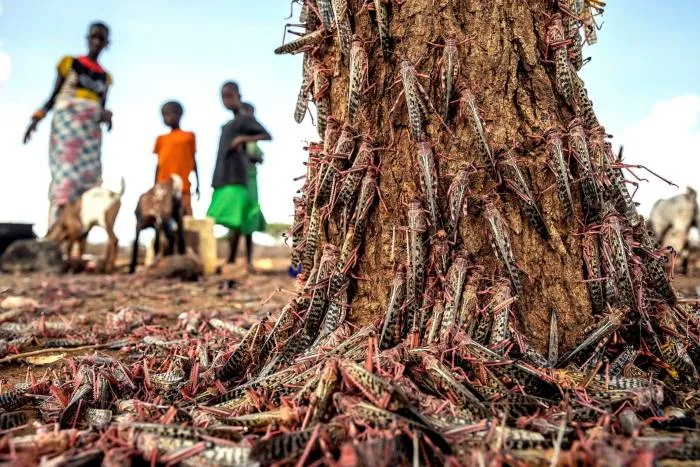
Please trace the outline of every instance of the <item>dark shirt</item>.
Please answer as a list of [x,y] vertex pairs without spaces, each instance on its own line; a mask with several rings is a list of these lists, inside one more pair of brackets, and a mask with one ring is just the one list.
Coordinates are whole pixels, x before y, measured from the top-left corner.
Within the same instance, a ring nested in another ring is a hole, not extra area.
[[212,187],[216,188],[227,185],[234,185],[238,184],[243,185],[247,184],[249,156],[246,150],[246,144],[241,144],[235,150],[231,148],[231,144],[235,137],[241,135],[250,136],[267,132],[263,126],[252,116],[237,116],[222,127],[217,159],[212,182]]

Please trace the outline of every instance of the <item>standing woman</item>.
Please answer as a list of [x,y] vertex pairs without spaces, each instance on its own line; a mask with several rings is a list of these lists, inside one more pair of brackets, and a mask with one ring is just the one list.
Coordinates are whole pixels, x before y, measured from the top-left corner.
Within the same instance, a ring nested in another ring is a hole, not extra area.
[[61,59],[57,67],[57,76],[54,88],[50,97],[43,107],[33,114],[31,122],[24,135],[24,144],[29,141],[38,124],[50,110],[54,109],[49,146],[49,161],[51,176],[49,192],[50,207],[49,226],[53,224],[61,207],[79,198],[85,191],[102,183],[102,170],[100,153],[102,133],[100,124],[105,122],[108,132],[112,127],[112,113],[105,108],[108,89],[112,82],[111,75],[105,71],[98,62],[99,54],[109,45],[109,27],[103,23],[95,22],[90,25],[87,38],[88,55],[74,57],[66,56]]

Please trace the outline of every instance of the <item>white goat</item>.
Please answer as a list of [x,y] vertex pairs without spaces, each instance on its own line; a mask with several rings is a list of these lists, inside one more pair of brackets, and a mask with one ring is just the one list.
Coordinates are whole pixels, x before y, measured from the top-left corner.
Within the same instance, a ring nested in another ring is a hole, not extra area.
[[86,191],[78,200],[63,207],[56,220],[50,228],[45,239],[55,241],[66,245],[66,252],[69,257],[74,243],[78,243],[80,256],[84,255],[88,233],[93,227],[98,226],[103,227],[109,236],[104,259],[106,272],[112,272],[116,258],[118,247],[118,239],[114,231],[115,222],[121,206],[121,199],[125,191],[125,181],[123,176],[120,181],[120,192],[115,192],[104,187],[94,187]]
[[657,239],[662,246],[670,246],[681,256],[683,273],[687,273],[688,253],[688,234],[692,227],[700,228],[700,212],[698,208],[696,191],[689,187],[685,193],[666,199],[658,200],[653,206],[649,217],[648,224],[655,234]]

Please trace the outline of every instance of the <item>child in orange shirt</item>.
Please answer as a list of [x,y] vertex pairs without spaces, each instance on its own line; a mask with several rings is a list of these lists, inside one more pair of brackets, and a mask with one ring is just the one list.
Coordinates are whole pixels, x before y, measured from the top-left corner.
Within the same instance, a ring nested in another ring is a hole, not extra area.
[[192,216],[192,211],[189,176],[190,172],[194,171],[197,185],[196,189],[197,201],[200,196],[199,179],[195,155],[196,149],[194,133],[180,130],[180,121],[183,114],[183,108],[181,104],[175,101],[169,101],[162,106],[162,114],[164,123],[171,128],[171,132],[167,134],[158,136],[155,146],[154,151],[158,158],[155,179],[155,183],[169,180],[172,174],[176,174],[180,176],[183,182],[182,202],[184,215]]

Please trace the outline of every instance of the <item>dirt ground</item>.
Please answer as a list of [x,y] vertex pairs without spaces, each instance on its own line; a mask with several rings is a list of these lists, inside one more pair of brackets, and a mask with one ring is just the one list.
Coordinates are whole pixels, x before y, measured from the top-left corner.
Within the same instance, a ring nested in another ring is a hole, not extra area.
[[[0,301],[9,296],[30,298],[38,302],[36,309],[27,311],[30,315],[25,317],[27,322],[63,322],[70,328],[62,338],[82,337],[86,341],[85,350],[53,351],[45,348],[51,336],[42,337],[20,349],[9,349],[0,361],[0,387],[23,381],[27,373],[27,361],[22,359],[6,360],[15,353],[45,349],[48,362],[52,356],[73,356],[90,354],[98,350],[102,353],[116,352],[97,346],[109,343],[99,341],[100,327],[108,325],[115,315],[126,310],[144,311],[150,317],[149,326],[178,330],[178,314],[185,312],[199,312],[235,323],[245,328],[265,315],[276,315],[289,298],[295,282],[287,273],[288,261],[288,248],[258,248],[254,262],[257,272],[249,275],[241,261],[234,266],[223,265],[220,273],[192,282],[151,278],[142,272],[132,276],[126,275],[126,257],[120,258],[120,272],[112,275],[83,274],[52,276],[38,274],[17,276],[0,275]],[[689,276],[676,274],[673,281],[675,289],[687,299],[695,299],[700,293],[700,252],[696,251],[691,258]],[[60,367],[62,358],[45,365],[39,360],[34,361],[36,373]],[[0,312],[0,335],[3,322],[8,321]]]
[[676,290],[686,297],[691,297],[700,296],[700,248],[691,248],[688,264],[688,272],[686,276],[681,274],[676,266],[676,272],[673,277],[673,285]]
[[[53,337],[49,332],[20,348],[8,348],[0,360],[0,391],[26,378],[28,367],[32,367],[37,375],[61,367],[64,357],[92,354],[97,351],[101,354],[115,354],[119,351],[103,347],[116,339],[113,335],[106,340],[100,337],[116,316],[132,310],[148,316],[147,326],[175,331],[178,327],[178,315],[183,312],[200,312],[247,328],[253,322],[270,313],[276,314],[288,300],[289,292],[294,289],[294,279],[287,274],[288,263],[287,248],[259,248],[254,261],[256,274],[248,274],[242,261],[233,266],[224,265],[220,273],[192,282],[151,278],[142,271],[133,276],[124,274],[126,259],[120,258],[120,272],[112,275],[83,274],[51,275],[38,274],[15,276],[0,274],[0,302],[10,296],[34,299],[37,303],[37,307],[27,307],[24,319],[25,323],[64,323],[69,330]],[[45,352],[33,360],[18,359],[7,361],[13,354],[37,351]],[[76,346],[85,350],[51,350],[46,344],[61,344],[60,339],[73,340],[64,348]],[[2,326],[17,318],[8,319],[0,309],[0,336],[9,341],[11,337]]]
[[[202,345],[217,353],[232,349],[250,327],[266,316],[276,317],[287,302],[295,282],[287,273],[289,251],[282,248],[259,248],[255,260],[256,274],[247,274],[244,262],[222,268],[221,272],[194,282],[154,279],[143,272],[130,276],[122,272],[108,276],[93,274],[0,276],[0,304],[9,297],[20,297],[36,301],[25,306],[18,316],[16,309],[0,309],[0,340],[6,344],[0,355],[0,392],[7,391],[18,383],[27,382],[30,374],[37,379],[55,381],[71,381],[79,371],[74,356],[98,356],[126,362],[133,368],[138,368],[162,375],[175,347],[167,347],[182,342],[181,352],[188,352]],[[696,287],[700,287],[700,269],[693,260],[690,277],[676,276],[674,282],[678,290],[689,300],[696,296]],[[212,332],[213,318],[218,318],[228,326],[225,333]],[[40,420],[49,413],[39,404],[39,409],[28,416],[30,420]],[[148,353],[160,345],[165,359],[148,357]],[[26,425],[15,430],[14,436],[28,434],[32,431]],[[30,341],[14,345],[20,335],[33,335]],[[698,465],[692,463],[665,461],[659,465]],[[160,396],[148,399],[149,403],[164,403]],[[59,384],[68,395],[72,386]],[[161,343],[146,342],[149,337]],[[189,329],[193,322],[198,330]],[[120,271],[126,266],[123,258]],[[26,326],[24,332],[16,326]]]

